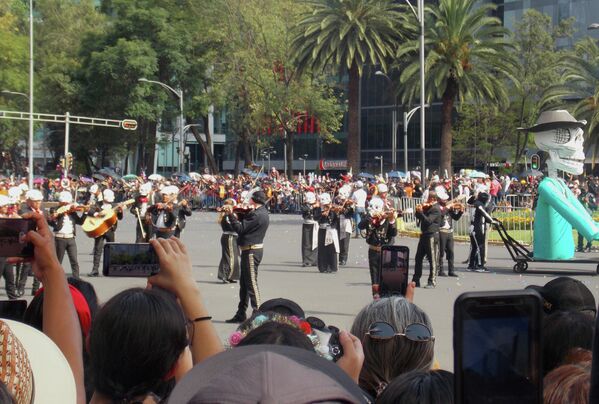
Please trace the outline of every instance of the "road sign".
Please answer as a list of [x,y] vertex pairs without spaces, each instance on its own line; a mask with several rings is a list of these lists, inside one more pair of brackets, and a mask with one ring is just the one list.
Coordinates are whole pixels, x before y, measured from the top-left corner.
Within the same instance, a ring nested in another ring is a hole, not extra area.
[[138,125],[136,120],[126,119],[121,122],[121,127],[126,130],[136,130]]

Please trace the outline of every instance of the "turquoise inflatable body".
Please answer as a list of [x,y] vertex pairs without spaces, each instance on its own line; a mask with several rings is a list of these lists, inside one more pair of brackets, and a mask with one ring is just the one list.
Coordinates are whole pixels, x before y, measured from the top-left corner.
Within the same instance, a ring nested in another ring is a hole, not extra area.
[[533,257],[537,259],[558,260],[567,260],[574,258],[575,246],[572,233],[573,227],[588,240],[599,239],[599,227],[562,179],[556,178],[545,178],[540,183],[538,189],[539,196],[535,213],[533,244]]

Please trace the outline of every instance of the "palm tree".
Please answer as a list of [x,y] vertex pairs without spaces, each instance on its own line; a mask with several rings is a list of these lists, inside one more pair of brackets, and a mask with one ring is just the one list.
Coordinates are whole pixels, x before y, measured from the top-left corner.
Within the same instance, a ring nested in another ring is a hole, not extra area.
[[[505,78],[509,78],[514,81],[513,74],[517,67],[517,61],[513,51],[514,47],[508,37],[509,31],[503,28],[499,19],[490,16],[490,12],[496,8],[493,4],[485,4],[475,7],[477,0],[440,0],[439,5],[427,6],[424,11],[427,16],[425,23],[425,91],[428,103],[433,99],[442,99],[442,124],[440,162],[440,172],[452,173],[452,114],[456,100],[461,103],[468,100],[487,100],[503,103],[508,103],[508,93]],[[397,53],[397,67],[400,72],[400,89],[402,101],[406,104],[411,104],[420,92],[419,67],[419,39],[414,39],[401,44]],[[414,16],[409,21],[413,31],[418,24]]]
[[593,155],[599,150],[599,46],[593,38],[586,38],[576,44],[574,54],[565,55],[558,63],[563,70],[562,84],[552,86],[547,89],[542,100],[543,109],[548,109],[558,106],[569,107],[576,118],[587,120],[586,132],[588,141],[587,149],[594,144]]
[[386,60],[393,55],[400,36],[399,31],[405,24],[405,18],[397,4],[391,0],[310,0],[308,3],[310,12],[306,13],[297,25],[292,47],[295,51],[296,66],[300,72],[309,70],[313,71],[333,67],[343,71],[347,69],[349,76],[347,146],[348,164],[356,170],[360,169],[359,93],[359,81],[365,64],[380,65],[386,71]]

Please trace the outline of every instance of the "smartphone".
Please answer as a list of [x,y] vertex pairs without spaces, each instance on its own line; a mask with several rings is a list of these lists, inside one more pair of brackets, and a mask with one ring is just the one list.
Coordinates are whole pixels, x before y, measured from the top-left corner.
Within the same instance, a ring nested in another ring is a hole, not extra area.
[[34,248],[32,243],[26,243],[22,241],[23,237],[31,230],[36,230],[36,225],[35,221],[31,219],[13,218],[0,218],[0,257],[32,257]]
[[408,284],[409,254],[409,248],[405,246],[386,245],[382,247],[379,268],[379,292],[380,296],[400,295],[405,296]]
[[27,300],[0,300],[0,318],[5,319],[13,320],[22,322],[24,317],[25,312],[27,307]]
[[460,295],[454,304],[454,340],[455,403],[497,404],[495,403],[526,404],[542,403],[542,379],[541,344],[542,298],[535,290],[518,290],[516,291],[484,292],[471,292]]
[[148,277],[159,273],[159,262],[153,247],[148,243],[106,243],[104,247],[103,275],[111,277]]

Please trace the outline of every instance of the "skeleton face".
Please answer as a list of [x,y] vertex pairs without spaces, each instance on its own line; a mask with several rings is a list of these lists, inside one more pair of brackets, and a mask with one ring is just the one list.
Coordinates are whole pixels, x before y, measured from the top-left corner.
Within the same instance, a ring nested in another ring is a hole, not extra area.
[[535,133],[535,143],[540,149],[549,153],[548,165],[552,165],[554,169],[562,170],[570,174],[579,175],[583,173],[583,168],[585,156],[583,146],[584,141],[583,134],[583,129],[575,127],[562,127],[546,131]]

